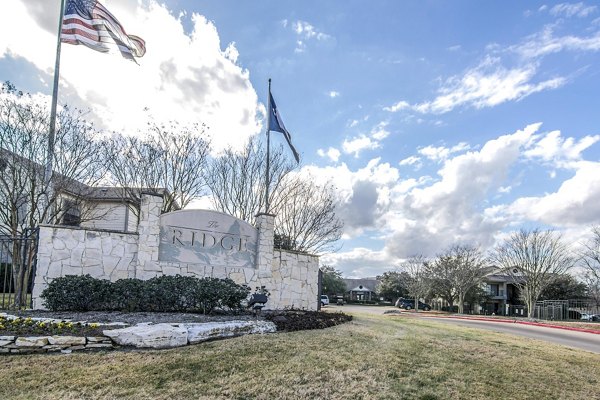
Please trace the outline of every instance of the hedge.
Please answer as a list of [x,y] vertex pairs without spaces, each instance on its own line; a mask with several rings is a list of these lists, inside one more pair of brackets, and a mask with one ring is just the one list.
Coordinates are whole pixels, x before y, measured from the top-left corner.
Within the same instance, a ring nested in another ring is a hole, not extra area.
[[41,294],[45,306],[52,311],[124,311],[131,312],[135,311],[150,312],[201,312],[205,314],[211,313],[216,309],[239,310],[243,307],[242,303],[248,296],[250,289],[245,286],[239,285],[230,279],[185,277],[181,275],[156,277],[148,280],[132,279],[122,279],[115,282],[94,278],[89,275],[68,275],[53,280]]

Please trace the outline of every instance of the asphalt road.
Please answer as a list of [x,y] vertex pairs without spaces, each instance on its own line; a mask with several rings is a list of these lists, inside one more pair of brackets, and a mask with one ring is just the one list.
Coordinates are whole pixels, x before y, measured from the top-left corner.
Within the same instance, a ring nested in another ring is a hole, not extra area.
[[[504,333],[545,341],[600,354],[600,334],[582,332],[513,323],[487,321],[437,317],[423,312],[422,316],[412,314],[413,317],[425,319],[445,324],[451,324]],[[383,314],[386,310],[398,310],[393,307],[372,307],[349,305],[340,307],[338,306],[328,306],[329,310],[344,311],[351,313]]]

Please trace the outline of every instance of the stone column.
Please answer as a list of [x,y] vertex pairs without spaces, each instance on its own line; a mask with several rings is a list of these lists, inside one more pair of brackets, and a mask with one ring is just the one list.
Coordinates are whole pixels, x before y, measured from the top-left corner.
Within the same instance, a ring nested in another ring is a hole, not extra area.
[[259,213],[256,217],[256,226],[258,229],[258,237],[256,261],[256,267],[258,271],[259,278],[270,278],[274,251],[274,220],[275,216],[273,214]]
[[136,268],[136,277],[144,279],[146,271],[156,271],[160,270],[158,263],[160,226],[159,222],[163,200],[161,195],[144,193],[141,198],[140,215],[138,227],[139,238],[138,247],[138,262]]

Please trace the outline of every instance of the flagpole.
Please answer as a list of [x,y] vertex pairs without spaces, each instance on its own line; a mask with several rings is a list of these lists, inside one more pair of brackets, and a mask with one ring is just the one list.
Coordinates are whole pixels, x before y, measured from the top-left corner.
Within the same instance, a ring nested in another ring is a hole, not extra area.
[[48,144],[46,156],[46,162],[44,174],[44,186],[46,190],[45,203],[46,210],[45,223],[51,223],[50,201],[54,194],[52,181],[53,165],[54,149],[56,125],[57,102],[60,70],[61,40],[61,36],[64,14],[65,0],[60,0],[60,9],[58,29],[55,63],[53,87],[51,107],[49,132],[48,139]]
[[271,80],[269,77],[268,82],[268,97],[267,118],[266,131],[267,139],[266,174],[265,197],[265,213],[269,213],[269,201],[270,167],[270,122],[272,110],[271,109]]

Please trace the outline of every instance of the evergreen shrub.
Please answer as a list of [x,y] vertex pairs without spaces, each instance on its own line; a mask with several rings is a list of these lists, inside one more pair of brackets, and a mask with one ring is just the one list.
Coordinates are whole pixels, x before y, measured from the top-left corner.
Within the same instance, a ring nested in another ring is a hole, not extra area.
[[71,275],[54,279],[41,294],[45,306],[53,311],[121,311],[132,312],[136,311],[147,312],[201,312],[205,314],[211,313],[217,309],[238,310],[242,308],[242,304],[249,294],[250,288],[240,285],[229,279],[185,277],[180,275],[170,276],[160,276],[145,281],[138,279],[122,279],[115,282],[94,278],[89,275],[79,276]]

